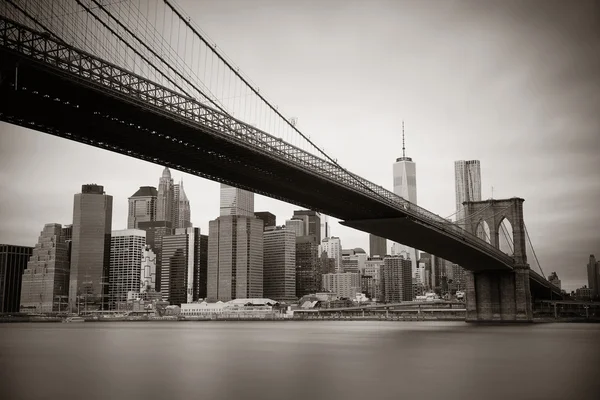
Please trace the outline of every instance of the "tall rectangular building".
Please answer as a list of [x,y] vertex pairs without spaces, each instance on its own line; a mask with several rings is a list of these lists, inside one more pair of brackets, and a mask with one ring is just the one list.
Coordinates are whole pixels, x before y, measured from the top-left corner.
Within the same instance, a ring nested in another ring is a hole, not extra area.
[[341,241],[339,237],[329,237],[322,240],[320,248],[320,253],[326,253],[328,258],[335,260],[336,272],[342,272],[342,250]]
[[161,292],[163,299],[168,301],[173,305],[179,305],[193,302],[205,297],[206,290],[207,258],[208,239],[206,235],[201,235],[199,228],[177,228],[174,235],[164,236],[162,240]]
[[480,160],[460,160],[455,162],[455,180],[456,212],[456,221],[460,223],[464,220],[465,216],[463,202],[470,201],[481,201],[481,179]]
[[22,312],[31,313],[46,313],[62,311],[67,311],[66,297],[68,299],[69,283],[69,246],[64,235],[65,231],[60,224],[51,223],[44,226],[22,278],[21,301],[20,308]]
[[146,246],[146,232],[138,229],[128,229],[112,231],[111,236],[110,268],[109,279],[109,309],[117,309],[120,303],[126,302],[130,293],[135,293],[137,298],[140,292],[141,280],[141,269],[143,258],[143,253]]
[[139,229],[139,223],[142,222],[156,221],[157,189],[150,186],[141,186],[128,200],[128,220],[127,229]]
[[27,266],[29,260],[32,254],[33,248],[26,246],[18,246],[6,244],[0,244],[0,313],[19,312],[20,306],[20,299],[23,273]]
[[[395,194],[412,203],[417,204],[416,164],[411,157],[406,156],[404,141],[404,122],[402,122],[402,136],[403,142],[402,153],[402,157],[397,158],[393,166],[393,185]],[[393,248],[392,255],[402,255],[406,258],[410,258],[413,271],[416,269],[418,258],[417,250],[403,244],[398,243],[394,243]],[[383,253],[382,257],[386,255]]]
[[69,303],[72,310],[76,309],[78,301],[82,302],[87,310],[107,309],[110,256],[110,238],[112,223],[112,211],[113,197],[105,194],[103,186],[92,184],[82,186],[82,193],[74,195],[74,203],[71,260],[69,291]]
[[378,256],[383,258],[388,254],[387,249],[387,242],[386,238],[383,238],[369,233],[369,256],[372,257]]
[[315,294],[321,290],[321,285],[322,281],[321,276],[322,275],[318,249],[319,249],[319,244],[315,235],[301,236],[296,237],[296,296],[299,298],[305,295],[311,294]]
[[208,269],[208,291],[207,296],[210,301],[228,301],[238,298],[263,298],[263,221],[253,216],[230,215],[221,217],[209,222]]
[[405,301],[413,301],[412,263],[400,256],[384,257],[384,263],[381,275],[381,282],[384,300],[387,303],[393,303]]
[[600,264],[592,253],[589,258],[587,268],[588,282],[588,286],[591,291],[592,295],[591,297],[594,298],[597,296],[600,296]]
[[241,189],[224,184],[221,184],[220,193],[220,216],[241,216],[254,217],[254,193]]
[[296,233],[283,227],[274,227],[265,231],[263,235],[263,297],[284,302],[291,302],[296,300]]

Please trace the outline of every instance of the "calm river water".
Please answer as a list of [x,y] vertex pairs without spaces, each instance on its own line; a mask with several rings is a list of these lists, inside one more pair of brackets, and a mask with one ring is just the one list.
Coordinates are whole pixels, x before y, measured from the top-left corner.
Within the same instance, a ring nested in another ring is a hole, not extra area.
[[515,326],[476,326],[458,322],[124,322],[106,323],[52,324],[48,323],[0,324],[0,398],[4,400],[19,399],[129,399],[261,399],[345,400],[390,399],[486,399],[600,399],[600,324],[543,324]]

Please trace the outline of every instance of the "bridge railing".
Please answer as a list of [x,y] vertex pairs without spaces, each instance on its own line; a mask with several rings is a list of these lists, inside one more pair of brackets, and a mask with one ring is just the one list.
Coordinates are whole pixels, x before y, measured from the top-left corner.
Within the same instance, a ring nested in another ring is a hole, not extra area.
[[[400,197],[378,185],[349,172],[340,166],[320,158],[265,132],[190,98],[76,48],[4,17],[0,17],[0,45],[6,48],[68,74],[75,75],[80,81],[109,91],[125,100],[162,113],[174,114],[181,118],[210,128],[215,133],[226,137],[248,147],[296,167],[300,167],[337,185],[343,185],[401,212],[418,221],[426,223],[495,257],[508,265],[513,265],[514,259],[478,237],[439,216]],[[176,141],[185,146],[195,147],[195,145],[157,132],[151,132],[167,140]]]

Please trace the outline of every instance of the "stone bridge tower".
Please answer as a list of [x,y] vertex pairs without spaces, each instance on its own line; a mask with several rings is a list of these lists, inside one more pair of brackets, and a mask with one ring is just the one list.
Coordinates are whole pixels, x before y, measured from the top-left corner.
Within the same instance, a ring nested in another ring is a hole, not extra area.
[[531,322],[533,318],[532,311],[532,304],[529,277],[529,268],[526,255],[526,236],[523,215],[523,205],[524,199],[518,198],[491,200],[463,203],[465,207],[465,229],[471,233],[476,234],[480,225],[488,224],[489,232],[489,243],[500,250],[499,234],[502,222],[505,218],[510,222],[513,228],[513,240],[512,269],[498,270],[485,270],[478,272],[466,271],[466,297],[467,321],[514,321]]

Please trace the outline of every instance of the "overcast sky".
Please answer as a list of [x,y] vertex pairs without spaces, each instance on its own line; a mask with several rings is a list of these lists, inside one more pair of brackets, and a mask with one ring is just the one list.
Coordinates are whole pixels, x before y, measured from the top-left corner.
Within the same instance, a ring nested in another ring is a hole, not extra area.
[[[481,161],[483,198],[490,198],[492,185],[494,198],[524,197],[526,224],[545,275],[555,270],[568,290],[587,284],[585,266],[590,253],[600,256],[600,7],[588,1],[366,1],[259,1],[237,0],[205,1],[179,0],[186,12],[285,113],[299,118],[299,127],[349,170],[392,190],[392,164],[401,154],[401,120],[405,120],[407,153],[417,164],[418,204],[445,217],[455,212],[454,160],[475,158]],[[45,222],[72,223],[73,196],[84,183],[101,183],[114,198],[113,229],[126,228],[127,198],[143,185],[157,186],[162,167],[0,122],[0,242],[33,246]],[[219,184],[172,170],[175,181],[182,177],[192,210],[192,222],[207,234],[208,221],[218,216]],[[362,247],[368,251],[368,235],[332,222],[332,234],[341,237],[343,248]],[[281,225],[297,207],[257,195],[255,211],[273,211]]]

